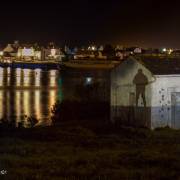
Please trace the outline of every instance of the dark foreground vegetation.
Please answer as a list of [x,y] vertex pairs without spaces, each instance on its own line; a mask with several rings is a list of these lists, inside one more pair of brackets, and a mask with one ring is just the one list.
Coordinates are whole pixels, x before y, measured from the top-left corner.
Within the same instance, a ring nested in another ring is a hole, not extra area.
[[180,178],[180,131],[173,130],[166,128],[153,131],[146,129],[140,129],[117,127],[106,124],[95,124],[84,121],[82,122],[71,122],[58,124],[61,127],[39,127],[27,129],[21,128],[17,129],[13,128],[1,128],[0,135],[0,171],[3,170],[7,171],[5,175],[0,175],[0,179],[11,179],[9,180],[24,179],[28,180],[39,179],[45,180],[52,179],[56,180],[67,179],[81,179],[85,180],[88,179],[92,180],[97,179],[111,180],[118,179],[143,179],[147,180],[152,179],[176,179]]
[[[117,124],[111,125],[107,118],[107,104],[96,104],[92,102],[86,107],[81,103],[68,102],[60,105],[57,103],[52,110],[53,114],[52,118],[53,122],[53,126],[49,127],[34,127],[37,121],[32,117],[26,117],[30,128],[25,129],[21,123],[17,128],[3,120],[0,126],[0,179],[15,180],[104,180],[123,180],[130,179],[135,180],[143,179],[147,180],[164,179],[180,179],[180,131],[172,130],[168,128],[161,129],[157,129],[153,131],[143,128],[133,128],[123,127]],[[83,113],[79,112],[83,107]]]

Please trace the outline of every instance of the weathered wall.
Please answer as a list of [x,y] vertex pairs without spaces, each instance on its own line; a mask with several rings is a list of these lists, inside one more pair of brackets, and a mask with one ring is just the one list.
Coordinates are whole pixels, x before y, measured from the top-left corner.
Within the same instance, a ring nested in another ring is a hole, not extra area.
[[[111,119],[113,122],[116,121],[121,121],[121,123],[124,123],[142,126],[150,126],[151,114],[151,99],[152,95],[151,90],[151,86],[152,82],[154,79],[150,71],[146,69],[143,65],[134,60],[130,59],[124,62],[112,71],[111,76]],[[145,107],[144,102],[141,96],[139,97],[137,107],[136,106],[136,96],[137,92],[136,86],[133,82],[134,79],[137,74],[139,69],[142,69],[142,71],[144,75],[148,80],[149,84],[145,86],[145,97],[146,105]]]
[[[118,121],[123,124],[142,126],[147,126],[153,129],[159,127],[163,127],[168,126],[173,128],[180,129],[180,75],[157,75],[155,76],[141,64],[134,60],[127,60],[111,72],[111,119],[113,122]],[[144,104],[144,101],[141,95],[138,99],[138,103],[136,105],[137,87],[133,82],[133,80],[137,73],[140,68],[148,80],[148,85],[145,85],[145,100],[146,104]]]
[[[160,76],[156,76],[156,81],[153,85],[152,83],[152,108],[151,112],[152,116],[151,121],[152,119],[152,128],[160,127],[169,126],[173,128],[180,128],[179,122],[177,121],[180,121],[180,112],[178,115],[178,111],[180,111],[180,107],[178,107],[178,102],[176,102],[178,97],[177,97],[175,101],[173,100],[174,94],[180,93],[180,75],[170,75],[168,76],[162,75]],[[176,112],[173,111],[176,110]]]

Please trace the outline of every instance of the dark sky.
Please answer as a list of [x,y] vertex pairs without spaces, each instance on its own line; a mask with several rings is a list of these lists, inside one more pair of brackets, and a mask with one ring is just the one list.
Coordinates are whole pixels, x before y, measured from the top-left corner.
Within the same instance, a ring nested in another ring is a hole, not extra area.
[[61,0],[57,1],[49,0],[45,2],[27,0],[19,2],[15,1],[1,4],[1,8],[0,15],[1,19],[0,38],[0,43],[16,40],[33,42],[36,41],[42,42],[55,41],[60,44],[64,44],[65,43],[70,44],[85,45],[89,43],[93,43],[103,44],[108,43],[129,45],[136,45],[152,47],[180,47],[180,2],[176,1],[148,0],[108,0],[104,1],[92,0]]

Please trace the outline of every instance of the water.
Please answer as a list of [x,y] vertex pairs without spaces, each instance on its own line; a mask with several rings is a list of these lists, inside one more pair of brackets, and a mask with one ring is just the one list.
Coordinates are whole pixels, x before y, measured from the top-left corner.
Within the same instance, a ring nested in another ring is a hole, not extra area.
[[14,120],[16,121],[16,124],[26,119],[25,116],[38,118],[38,124],[47,125],[51,125],[51,109],[52,107],[58,99],[58,84],[59,74],[58,70],[50,70],[46,71],[39,69],[32,70],[30,69],[23,69],[19,68],[15,69],[9,68],[0,68],[0,119],[5,119],[9,121]]

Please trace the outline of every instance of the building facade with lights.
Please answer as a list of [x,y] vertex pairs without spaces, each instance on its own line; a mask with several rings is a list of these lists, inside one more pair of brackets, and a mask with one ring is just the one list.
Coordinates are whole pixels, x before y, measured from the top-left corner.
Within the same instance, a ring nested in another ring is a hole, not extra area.
[[65,56],[64,52],[59,48],[44,48],[42,52],[42,59],[47,60],[51,60],[62,61]]
[[32,47],[27,47],[21,48],[22,47],[18,48],[17,57],[18,60],[26,60],[24,61],[33,60],[41,60],[42,58],[42,51],[40,49],[36,49]]
[[47,61],[52,62],[57,61],[61,61],[66,58],[65,52],[59,48],[58,47],[50,46],[46,47],[48,48],[38,46],[38,44],[20,44],[17,42],[13,43],[15,44],[8,44],[4,49],[0,50],[0,56],[1,62],[6,62],[5,60],[7,59],[9,60],[8,62],[19,61],[25,62],[30,61],[28,62],[39,61]]

